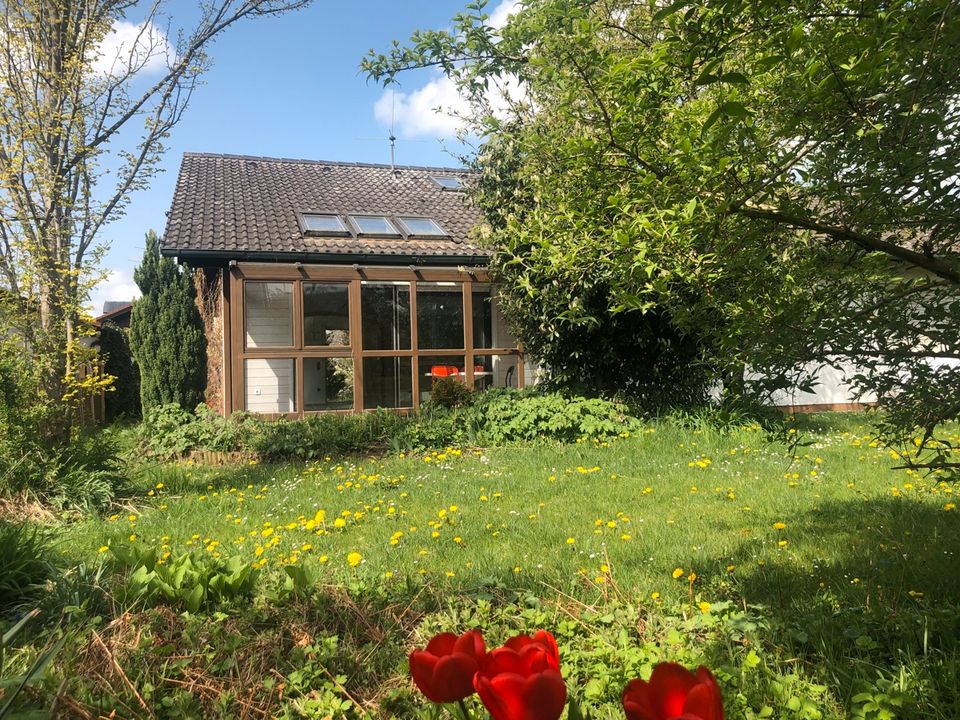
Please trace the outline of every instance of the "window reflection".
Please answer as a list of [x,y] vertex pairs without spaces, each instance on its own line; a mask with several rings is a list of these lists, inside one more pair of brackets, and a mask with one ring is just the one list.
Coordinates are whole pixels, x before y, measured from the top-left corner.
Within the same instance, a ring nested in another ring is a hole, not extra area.
[[245,304],[246,345],[251,348],[264,347],[289,347],[293,345],[293,284],[288,282],[246,282],[244,286]]
[[303,362],[304,374],[304,409],[308,411],[352,409],[354,397],[354,366],[352,358],[340,357],[336,358],[305,358]]
[[349,298],[348,285],[344,284],[320,283],[304,282],[303,288],[304,346],[346,346],[350,344],[349,331]]
[[412,407],[412,388],[411,357],[387,357],[385,358],[363,358],[363,404],[365,409],[386,408],[405,408]]
[[464,324],[462,287],[460,283],[417,283],[417,314],[418,344],[421,349],[456,349],[464,347]]
[[364,282],[361,287],[361,314],[363,345],[364,350],[410,350],[410,283],[376,283]]

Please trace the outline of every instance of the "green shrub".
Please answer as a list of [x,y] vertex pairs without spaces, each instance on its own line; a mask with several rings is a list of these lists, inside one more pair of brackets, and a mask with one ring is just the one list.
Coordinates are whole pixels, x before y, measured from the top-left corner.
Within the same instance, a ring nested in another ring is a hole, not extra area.
[[393,445],[396,450],[410,450],[419,451],[450,446],[458,446],[476,439],[475,414],[469,410],[461,409],[426,408],[419,413],[412,420],[394,440]]
[[52,580],[56,573],[56,567],[53,562],[54,554],[50,546],[50,534],[44,530],[32,525],[0,521],[0,607],[5,612],[15,612],[36,603],[45,593],[48,582]]
[[70,508],[91,511],[103,508],[111,502],[125,482],[118,460],[119,448],[115,435],[108,429],[97,431],[76,430],[68,444],[51,448],[46,455],[47,474],[45,500],[49,504],[62,509]]
[[543,393],[532,389],[498,391],[485,398],[474,407],[479,439],[483,444],[495,445],[513,442],[547,440],[573,442],[581,438],[610,439],[638,427],[638,421],[630,416],[625,405],[600,398],[568,397],[556,392]]
[[203,607],[210,607],[252,596],[260,571],[237,555],[228,559],[216,558],[210,554],[192,553],[161,559],[154,547],[142,550],[134,546],[118,545],[111,547],[111,552],[121,566],[129,571],[123,587],[123,599],[125,604],[142,601],[148,604],[165,603],[181,606],[188,612],[197,612]]
[[77,427],[64,432],[65,407],[44,400],[35,367],[21,350],[12,344],[0,345],[0,494],[11,495],[22,494],[46,504],[61,508],[77,508],[86,510],[104,506],[112,500],[122,480],[117,459],[119,448],[111,431],[90,430]]
[[277,460],[291,458],[308,460],[329,455],[355,454],[382,451],[409,421],[391,410],[380,410],[374,412],[350,415],[321,414],[294,421],[253,419],[249,424],[250,435],[245,441],[245,449],[255,452],[264,460]]
[[5,342],[0,345],[0,492],[10,494],[34,490],[45,478],[44,458],[47,448],[55,441],[47,436],[47,428],[57,426],[56,409],[52,404],[38,402],[42,392],[37,369],[29,360],[27,355],[15,343]]
[[467,407],[473,404],[476,392],[459,380],[452,378],[435,378],[431,384],[430,404],[444,408],[456,408]]
[[236,413],[225,419],[205,405],[199,405],[192,414],[175,405],[164,405],[147,411],[140,429],[141,443],[148,452],[166,458],[180,457],[193,450],[254,453],[264,460],[313,459],[330,454],[355,454],[382,450],[408,421],[394,412],[387,410],[351,415],[322,414],[298,420],[268,420],[243,412]]
[[140,395],[140,380],[139,369],[134,361],[129,346],[128,331],[110,322],[105,322],[101,328],[99,344],[100,354],[105,357],[104,372],[116,378],[110,391],[104,394],[104,403],[107,422],[112,422],[120,418],[133,419],[139,418],[141,414]]

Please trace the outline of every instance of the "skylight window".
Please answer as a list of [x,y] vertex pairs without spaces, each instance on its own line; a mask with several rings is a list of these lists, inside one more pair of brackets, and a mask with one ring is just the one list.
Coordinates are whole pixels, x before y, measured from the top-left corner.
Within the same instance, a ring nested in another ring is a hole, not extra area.
[[444,190],[459,191],[464,189],[464,185],[460,178],[449,176],[431,176],[431,179]]
[[386,217],[374,215],[349,215],[350,219],[356,227],[358,235],[400,237],[400,233]]
[[312,235],[349,235],[349,231],[342,221],[337,215],[329,214],[304,213],[300,215],[304,233]]
[[399,217],[398,219],[408,235],[414,237],[447,237],[449,235],[437,222],[430,218],[416,217]]

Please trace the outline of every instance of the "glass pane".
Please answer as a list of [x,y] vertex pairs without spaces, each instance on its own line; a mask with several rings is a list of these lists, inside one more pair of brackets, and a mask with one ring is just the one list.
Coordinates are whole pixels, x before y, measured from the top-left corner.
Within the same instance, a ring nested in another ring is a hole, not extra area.
[[389,357],[385,358],[364,358],[363,363],[363,404],[365,409],[372,409],[381,407],[390,408],[403,408],[412,407],[412,391],[411,358]]
[[430,399],[432,384],[437,378],[451,378],[466,382],[464,356],[419,356],[418,361],[420,400],[423,402]]
[[489,348],[496,347],[493,343],[493,309],[490,288],[477,290],[475,285],[472,297],[473,337],[473,348]]
[[370,283],[364,282],[361,287],[361,314],[363,349],[368,350],[410,350],[410,283]]
[[463,188],[463,184],[459,178],[446,176],[431,176],[432,180],[446,190],[459,190]]
[[475,386],[479,391],[491,388],[518,387],[518,379],[517,356],[513,355],[495,355],[491,356],[475,356]]
[[348,410],[353,408],[354,396],[354,367],[352,358],[304,358],[304,411],[332,410]]
[[447,234],[434,220],[427,218],[400,217],[399,219],[407,230],[409,235],[416,236],[446,236]]
[[346,346],[350,344],[349,335],[349,300],[348,285],[342,284],[305,282],[303,286],[304,344],[308,346]]
[[356,225],[361,234],[372,235],[378,235],[399,236],[399,232],[387,218],[382,216],[350,216]]
[[289,358],[277,358],[275,359],[248,359],[244,360],[245,406],[248,411],[258,413],[287,413],[296,411],[296,393],[294,360]]
[[288,282],[244,282],[245,297],[246,346],[250,348],[265,347],[289,347],[293,345],[293,285]]
[[417,283],[417,312],[418,344],[420,349],[458,349],[464,347],[464,326],[462,285],[458,283]]
[[332,215],[303,214],[303,220],[304,226],[308,232],[315,233],[333,233],[342,234],[348,231],[338,216]]

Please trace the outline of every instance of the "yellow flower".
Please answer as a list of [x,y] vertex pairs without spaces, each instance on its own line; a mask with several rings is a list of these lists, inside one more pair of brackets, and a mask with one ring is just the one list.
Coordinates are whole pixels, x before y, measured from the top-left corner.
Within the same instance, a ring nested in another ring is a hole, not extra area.
[[160,490],[164,489],[165,485],[163,482],[158,482],[155,486],[156,489]]
[[101,546],[98,550],[99,553],[104,553],[108,551],[109,549],[109,547],[105,545],[103,546]]
[[679,579],[684,573],[683,569],[679,567],[677,567],[672,573],[672,577],[675,579]]
[[783,530],[786,528],[786,524],[782,522],[777,522],[773,524],[773,526],[776,530]]
[[351,568],[357,567],[362,561],[362,555],[358,552],[354,551],[347,554],[347,562]]
[[575,543],[575,539],[572,537],[568,537],[566,540],[566,544],[571,545],[572,545]]
[[697,578],[697,574],[695,572],[691,571],[687,578],[690,583],[694,583]]
[[608,573],[610,569],[608,565],[603,563],[600,567],[600,571],[603,573]]
[[705,614],[709,613],[711,606],[709,602],[701,601],[698,606],[702,613]]
[[946,511],[951,511],[955,510],[956,506],[955,503],[949,502],[945,504],[944,503],[943,510]]
[[778,541],[778,546],[781,547],[785,547],[788,543],[788,541],[786,540],[782,540]]
[[135,522],[137,519],[137,515],[133,514],[130,514],[127,519],[131,522]]
[[272,528],[267,528],[260,532],[263,537],[268,537],[272,535],[274,531]]
[[654,601],[659,600],[660,596],[659,592],[653,591],[650,596]]

